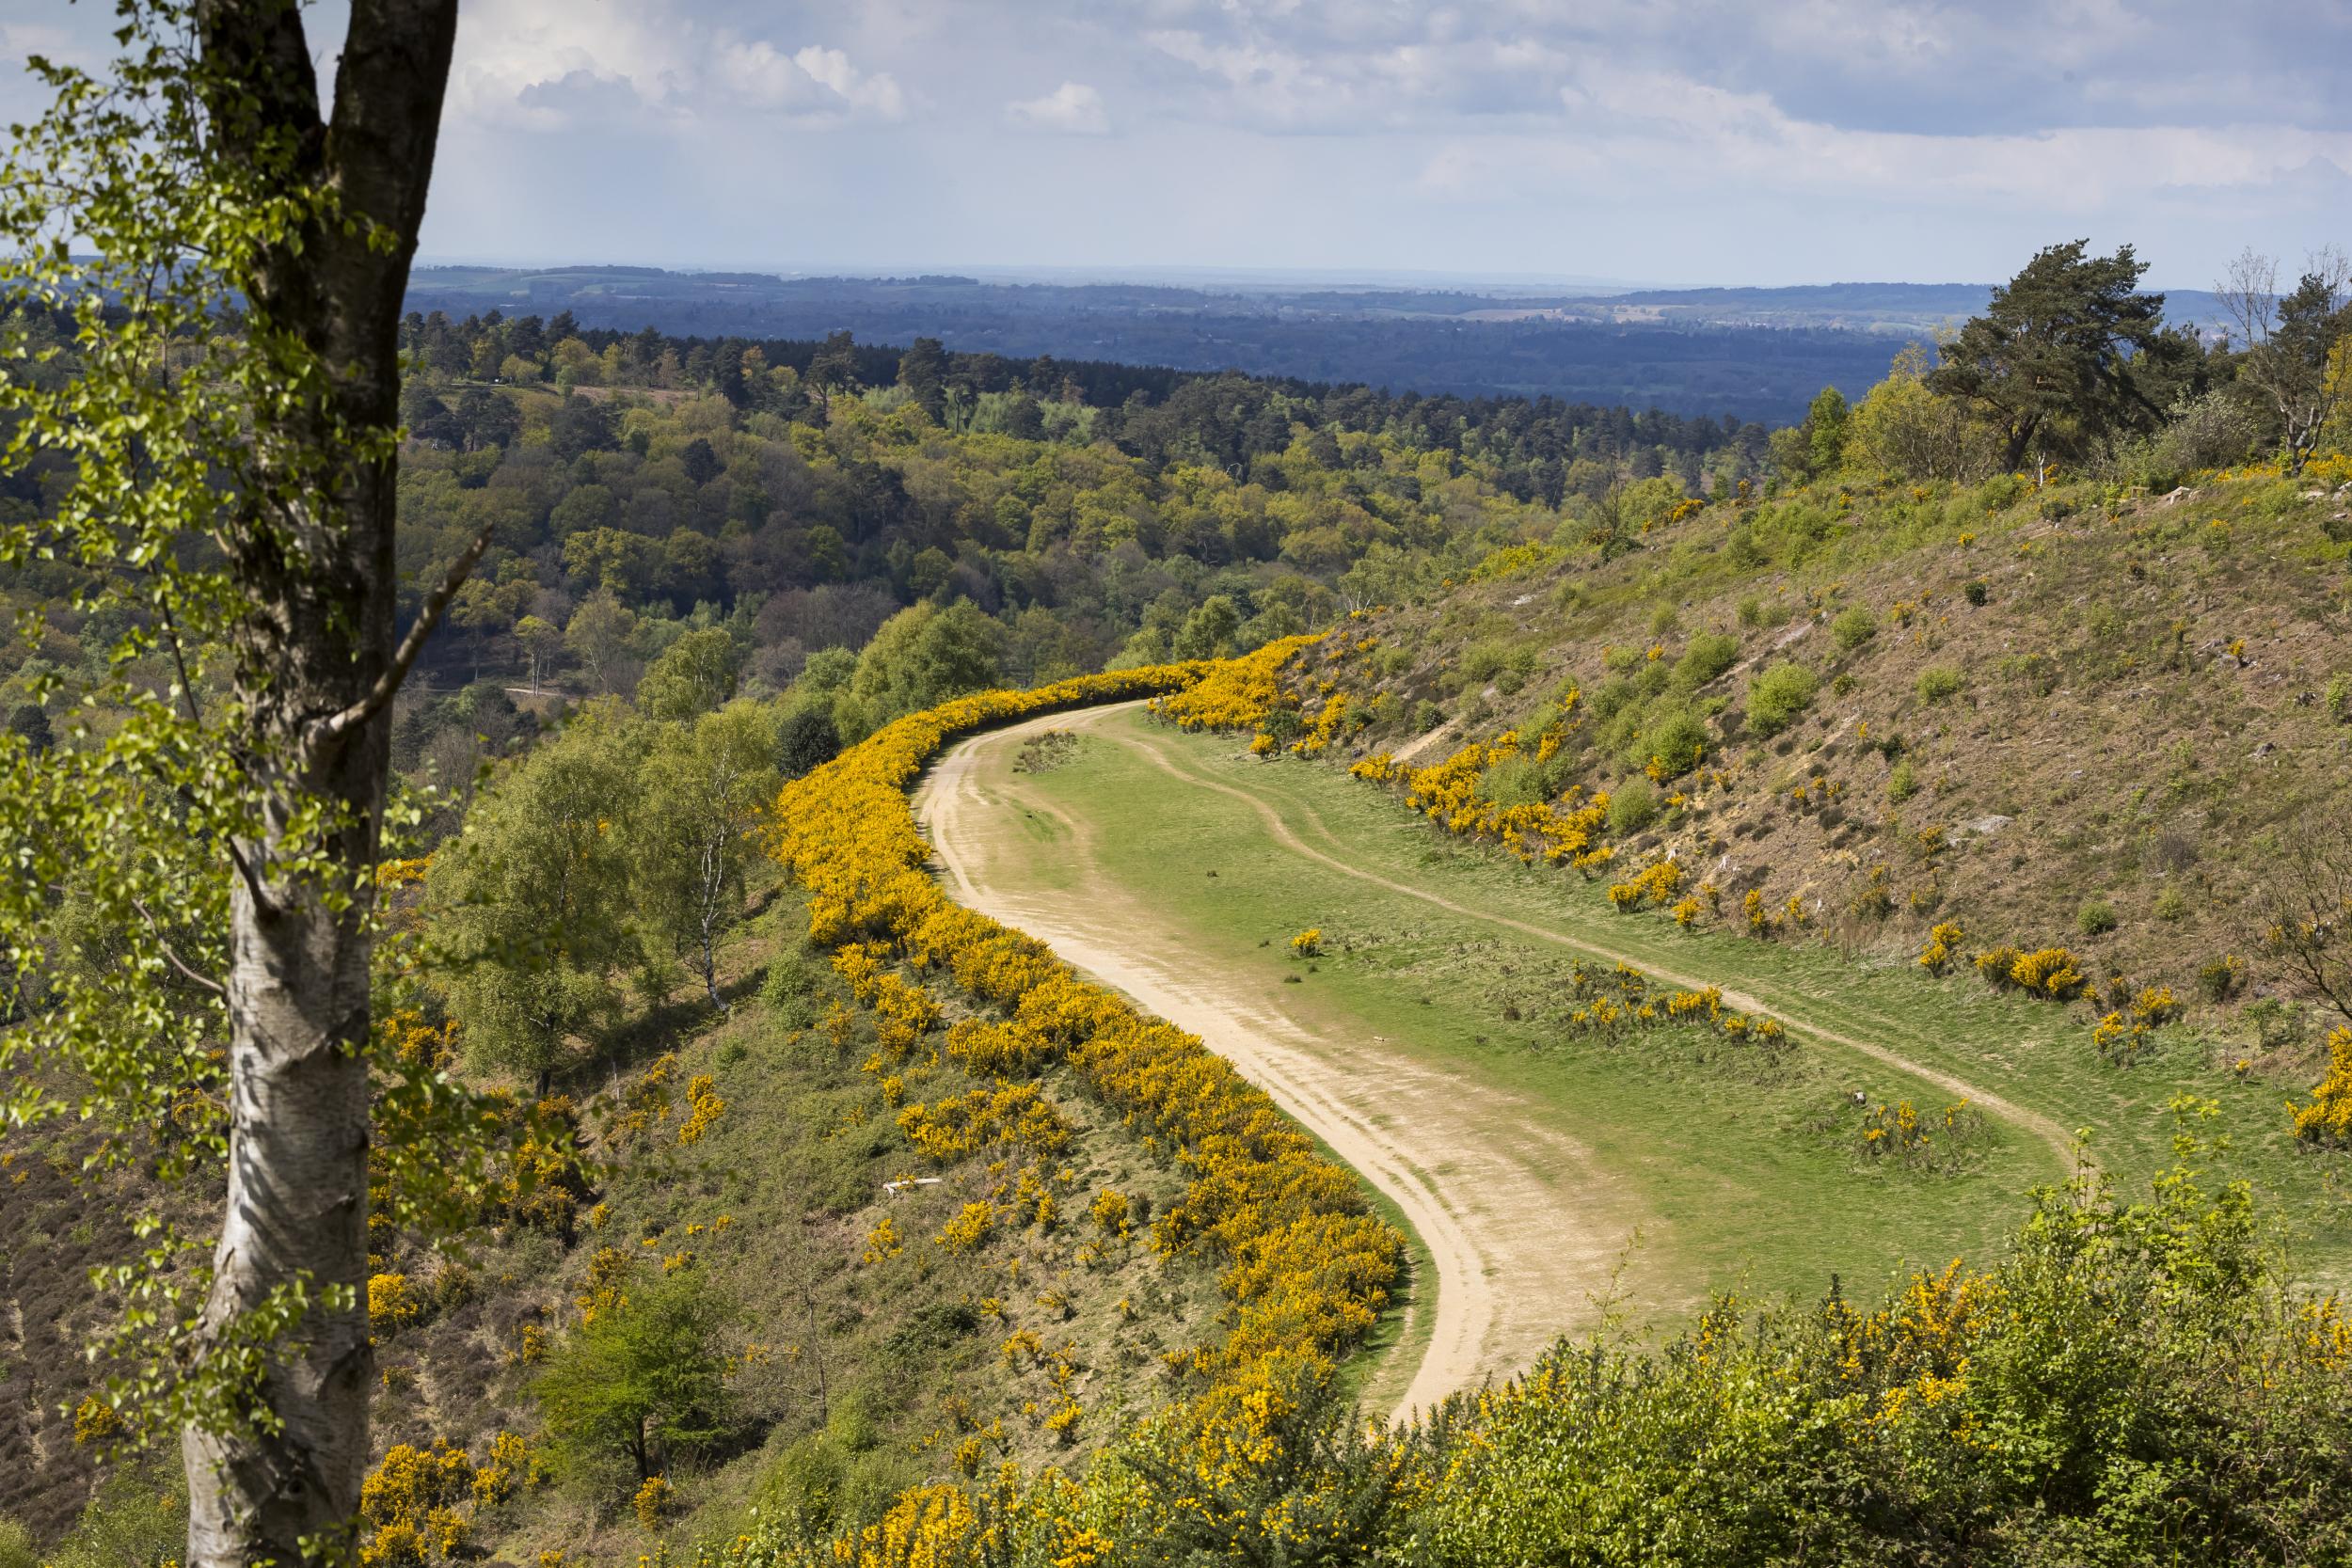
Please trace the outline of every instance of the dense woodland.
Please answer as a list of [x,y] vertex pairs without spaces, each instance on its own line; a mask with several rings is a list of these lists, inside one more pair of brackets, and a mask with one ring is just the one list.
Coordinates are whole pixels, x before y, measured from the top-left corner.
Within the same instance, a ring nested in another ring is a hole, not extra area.
[[[1499,547],[1594,539],[1613,553],[1683,501],[1773,492],[1839,472],[1963,482],[2042,464],[2153,485],[2280,450],[2299,462],[2340,411],[2341,278],[2245,293],[2240,334],[2218,346],[2164,325],[2162,296],[2137,292],[2138,262],[2072,246],[2046,252],[1934,357],[1908,350],[1866,398],[1823,391],[1801,423],[1783,428],[1517,399],[1470,401],[1092,363],[950,354],[927,338],[901,351],[854,342],[681,339],[580,327],[572,318],[409,316],[400,567],[415,595],[485,526],[491,539],[426,667],[439,697],[411,700],[399,746],[406,768],[453,722],[460,737],[511,728],[508,689],[626,694],[650,662],[688,630],[724,627],[747,691],[799,690],[849,741],[909,706],[986,684],[1032,684],[1108,666],[1238,651],[1322,624],[1337,611],[1422,595]],[[56,603],[71,573],[55,566],[26,572],[20,591]],[[70,664],[71,616],[56,616],[48,664]],[[858,675],[854,657],[891,618],[912,609]],[[38,479],[12,480],[15,504],[37,507]],[[885,673],[902,645],[920,673]]]
[[[815,340],[841,328],[883,343],[930,336],[963,353],[1117,360],[1131,367],[1162,366],[1483,397],[1555,396],[1571,403],[1660,406],[1686,415],[1784,422],[1823,384],[1857,393],[1881,372],[1893,348],[1926,330],[1904,324],[1894,337],[1802,319],[1758,326],[1705,320],[1624,324],[1597,306],[1526,290],[1484,296],[1456,291],[1175,287],[1139,284],[995,283],[957,277],[785,279],[759,274],[678,274],[645,268],[563,268],[532,273],[453,267],[421,269],[409,292],[416,309],[461,318],[496,307],[509,315],[575,313],[582,325],[630,332],[649,325],[667,334]],[[1983,303],[1981,288],[1955,309],[1948,299],[1925,308],[1928,323],[1956,321]],[[1518,310],[1564,308],[1599,320],[1513,319]]]

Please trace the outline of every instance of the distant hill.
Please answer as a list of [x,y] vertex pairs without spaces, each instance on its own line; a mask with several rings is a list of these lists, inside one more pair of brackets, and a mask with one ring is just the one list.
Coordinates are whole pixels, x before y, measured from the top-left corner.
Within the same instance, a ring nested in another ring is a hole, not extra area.
[[[1561,320],[1717,326],[1819,327],[1919,337],[1958,324],[1986,309],[1994,288],[1992,284],[1852,282],[1772,288],[1729,287],[1615,293],[1549,304],[1520,300],[1480,313],[1492,319],[1541,316]],[[2165,291],[2169,318],[2209,333],[2228,324],[2218,297],[2208,291]]]
[[810,339],[847,329],[862,341],[902,345],[917,336],[939,338],[952,350],[1221,370],[1460,396],[1530,396],[1778,423],[1793,422],[1825,384],[1857,396],[1883,374],[1899,344],[1874,317],[1865,330],[1804,322],[1720,325],[1687,312],[1608,311],[1606,300],[1443,289],[1213,290],[1150,283],[1005,283],[946,275],[888,278],[798,277],[584,266],[532,270],[461,267],[419,268],[409,294],[411,309],[461,318],[496,309],[507,315],[572,313],[580,325],[710,337]]

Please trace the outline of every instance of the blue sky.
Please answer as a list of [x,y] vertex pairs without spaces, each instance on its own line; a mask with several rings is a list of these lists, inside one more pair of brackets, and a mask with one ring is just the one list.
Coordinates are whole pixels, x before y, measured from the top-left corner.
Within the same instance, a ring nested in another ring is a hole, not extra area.
[[[2352,3],[2282,0],[2234,7],[2102,0],[1937,4],[1900,0],[1495,0],[1455,5],[1346,0],[467,0],[424,249],[436,260],[601,261],[877,272],[956,266],[1294,269],[1341,277],[1391,273],[1608,278],[1673,284],[1995,279],[2056,239],[2137,243],[2158,286],[2206,287],[2246,244],[2294,261],[2320,244],[2352,242]],[[91,55],[112,18],[109,4],[0,0],[0,55]],[[325,6],[312,13],[313,42],[328,70],[340,20]],[[0,114],[22,117],[33,101],[16,80],[0,87]]]

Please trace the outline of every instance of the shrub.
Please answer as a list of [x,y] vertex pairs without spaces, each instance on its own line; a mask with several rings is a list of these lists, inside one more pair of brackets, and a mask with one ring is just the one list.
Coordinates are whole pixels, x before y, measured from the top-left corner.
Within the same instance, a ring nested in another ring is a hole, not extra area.
[[1941,922],[1932,927],[1929,939],[1918,958],[1918,963],[1933,974],[1942,974],[1965,938],[1963,927],[1953,922]]
[[2220,1003],[2234,995],[2243,985],[2246,970],[2244,959],[2233,954],[2226,954],[2209,961],[2200,969],[2198,982],[2200,993],[2208,1003]]
[[2010,978],[2019,987],[2032,993],[2063,1001],[2072,999],[2080,993],[2087,983],[2086,977],[2076,969],[2071,953],[2063,948],[2052,947],[2023,954],[2012,962]]
[[2162,920],[2175,923],[2185,918],[2188,908],[2185,895],[2177,887],[2168,887],[2159,894],[2153,904],[2153,912]]
[[2352,677],[2339,673],[2330,678],[2325,690],[2325,701],[2328,713],[2340,723],[2352,718]]
[[2312,1103],[2306,1108],[2290,1105],[2297,1138],[2338,1146],[2352,1142],[2352,1029],[2339,1026],[2327,1037],[2330,1062],[2327,1074],[2313,1091]]
[[2001,944],[1977,955],[1974,965],[1981,976],[1996,990],[2006,990],[2014,985],[2012,971],[2021,955],[2015,946]]
[[2093,900],[2084,904],[2077,913],[2077,927],[2083,935],[2092,937],[2107,934],[2116,928],[2118,921],[2113,906],[2103,900]]
[[1832,621],[1830,628],[1833,639],[1841,651],[1851,652],[1861,647],[1876,636],[1879,628],[1878,617],[1866,607],[1855,605],[1844,610]]
[[1658,814],[1655,792],[1645,781],[1632,781],[1611,796],[1607,820],[1612,833],[1622,838],[1637,833],[1652,825]]
[[1704,721],[1687,709],[1676,708],[1650,721],[1637,741],[1637,749],[1644,754],[1632,764],[1648,768],[1650,777],[1661,782],[1680,778],[1704,759],[1710,737]]
[[1320,953],[1321,927],[1313,927],[1303,930],[1293,937],[1290,942],[1290,948],[1294,955],[1302,958],[1312,958]]
[[1963,591],[1965,601],[1973,607],[1983,607],[1989,598],[1989,586],[1983,579],[1972,579],[1965,584]]
[[371,1329],[378,1334],[393,1332],[420,1319],[424,1314],[424,1303],[412,1289],[406,1275],[399,1273],[385,1273],[373,1275],[368,1282],[368,1312]]
[[1910,758],[1904,757],[1897,762],[1889,776],[1887,789],[1890,801],[1899,803],[1915,795],[1918,787],[1915,768]]
[[1739,640],[1727,634],[1703,633],[1693,638],[1673,669],[1673,684],[1686,691],[1694,691],[1719,677],[1736,662],[1739,651]]
[[1480,775],[1475,793],[1481,799],[1504,807],[1538,805],[1550,796],[1549,778],[1547,768],[1533,756],[1520,752],[1493,763]]
[[1920,673],[1917,681],[1917,692],[1922,702],[1931,705],[1941,703],[1958,694],[1964,687],[1964,677],[1960,670],[1951,666],[1931,666]]
[[718,1340],[733,1308],[707,1287],[699,1270],[690,1269],[654,1280],[629,1279],[618,1303],[597,1311],[552,1353],[532,1385],[562,1465],[576,1476],[593,1475],[613,1460],[627,1459],[637,1484],[664,1469],[672,1456],[704,1450],[722,1437],[731,1421],[735,1402],[726,1384],[727,1363]]
[[1750,728],[1760,736],[1769,736],[1786,729],[1809,704],[1818,690],[1819,682],[1813,672],[1792,662],[1784,661],[1773,665],[1749,682],[1747,716]]

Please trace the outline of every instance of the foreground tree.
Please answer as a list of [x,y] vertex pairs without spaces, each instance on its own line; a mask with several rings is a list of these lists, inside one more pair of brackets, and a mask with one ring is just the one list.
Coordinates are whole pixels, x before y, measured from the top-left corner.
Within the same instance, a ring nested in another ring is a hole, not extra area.
[[[15,1121],[58,1112],[70,1092],[119,1127],[115,1151],[148,1148],[166,1174],[226,1166],[226,1196],[213,1246],[161,1233],[151,1269],[117,1274],[140,1356],[116,1397],[143,1423],[183,1426],[191,1566],[299,1561],[344,1543],[368,1456],[369,1338],[364,1307],[372,1064],[372,890],[385,820],[389,707],[404,677],[487,537],[475,540],[396,641],[394,553],[399,316],[431,171],[455,24],[456,0],[353,0],[330,105],[323,103],[301,8],[290,0],[119,0],[120,55],[107,78],[35,57],[54,107],[16,135],[0,185],[0,284],[19,310],[0,346],[0,408],[14,412],[6,466],[41,471],[59,499],[44,518],[0,530],[0,562],[67,558],[88,568],[79,607],[122,627],[100,702],[120,720],[41,755],[0,740],[0,938],[30,995],[0,1040]],[[119,968],[75,964],[67,917],[107,931],[125,948]],[[45,320],[70,324],[70,344],[53,352],[29,330]]]

